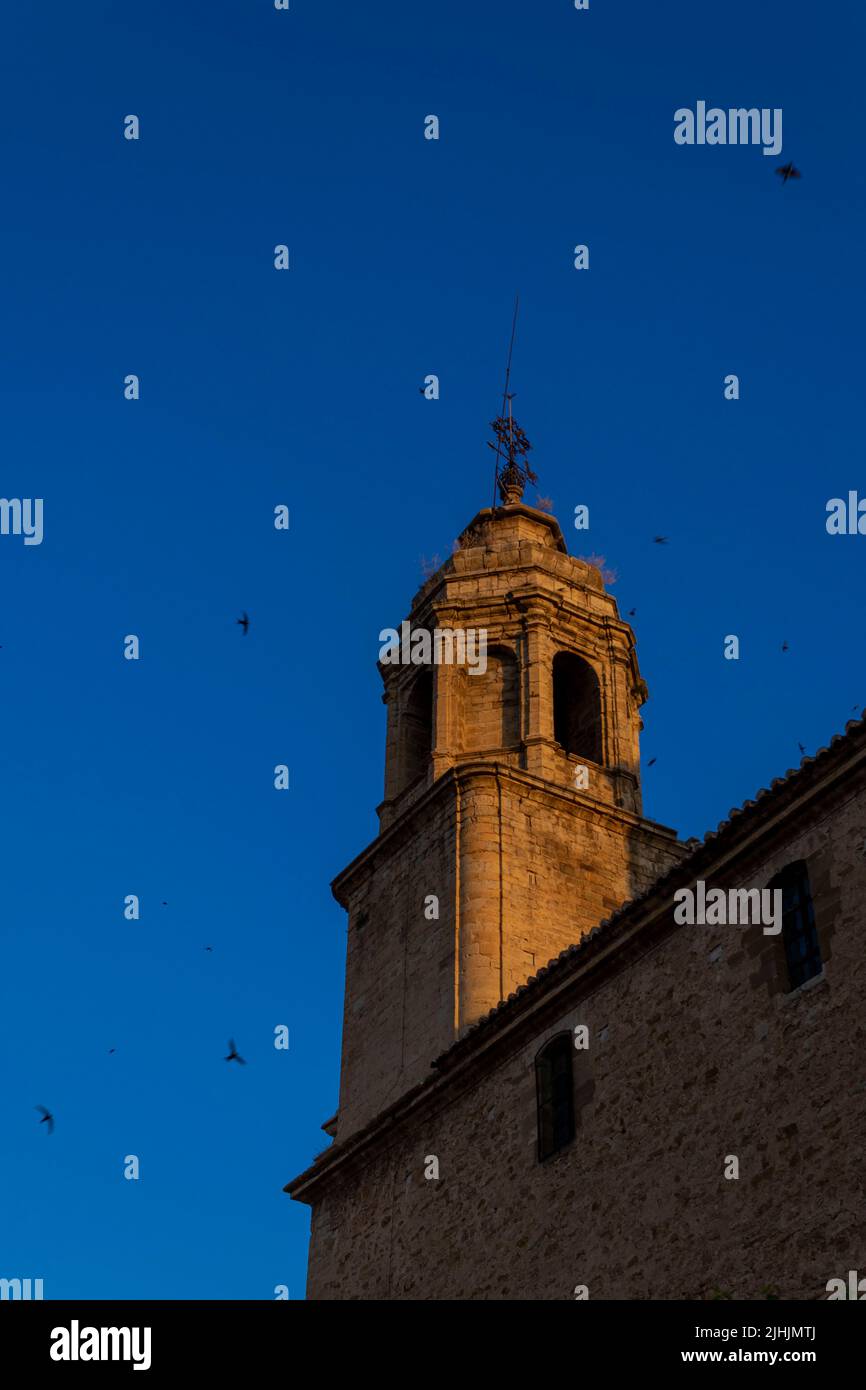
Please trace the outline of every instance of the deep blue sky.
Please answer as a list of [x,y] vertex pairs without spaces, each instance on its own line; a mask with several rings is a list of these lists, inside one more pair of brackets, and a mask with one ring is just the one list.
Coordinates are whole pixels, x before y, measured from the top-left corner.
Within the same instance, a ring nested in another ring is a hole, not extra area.
[[[569,0],[293,3],[283,14],[268,0],[154,0],[138,5],[52,1],[5,8],[0,47],[2,496],[45,498],[45,540],[39,548],[0,536],[3,833],[0,1132],[0,1276],[43,1277],[46,1297],[270,1298],[278,1282],[303,1296],[308,1215],[280,1190],[328,1142],[318,1127],[336,1108],[345,926],[328,882],[372,837],[381,793],[384,715],[376,666],[379,629],[400,621],[421,578],[420,557],[441,554],[491,494],[487,423],[497,411],[514,291],[521,291],[514,406],[573,553],[606,556],[622,611],[635,606],[640,661],[651,692],[643,743],[646,814],[696,835],[842,728],[865,695],[863,581],[866,537],[827,537],[825,501],[866,485],[862,444],[864,243],[862,7],[831,0],[733,0],[725,5],[599,0],[579,14]],[[784,108],[784,150],[804,176],[784,186],[759,148],[680,148],[673,142],[673,112],[696,103]],[[568,520],[579,502],[590,504],[592,531],[579,537]],[[417,389],[427,372],[441,376],[441,401],[426,403]],[[141,636],[141,661],[122,660],[124,634]],[[141,922],[123,920],[123,896],[141,895]],[[290,765],[291,791],[272,790],[275,763]],[[141,375],[142,400],[123,401],[126,373]],[[272,530],[272,508],[290,505],[290,533]],[[741,636],[740,662],[722,659],[724,634]],[[572,269],[575,243],[590,244],[590,272]],[[289,244],[293,269],[273,270],[273,247]],[[127,113],[141,117],[140,142],[121,138]],[[723,400],[726,373],[740,374],[741,400]],[[125,1154],[140,1156],[141,1181],[122,1178]],[[223,1064],[230,1034],[249,1066]],[[271,1044],[278,1023],[291,1029],[287,1055]],[[441,119],[439,143],[422,138],[429,113]],[[40,1103],[57,1116],[53,1136],[37,1123]]]

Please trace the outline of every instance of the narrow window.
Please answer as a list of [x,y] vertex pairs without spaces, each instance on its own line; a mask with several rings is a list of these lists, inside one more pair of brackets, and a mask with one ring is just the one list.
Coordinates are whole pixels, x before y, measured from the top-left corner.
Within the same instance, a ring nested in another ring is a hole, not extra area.
[[538,1133],[538,1158],[542,1161],[569,1143],[574,1138],[574,1113],[571,1034],[560,1034],[546,1045],[536,1059],[536,1074]]
[[566,752],[598,764],[602,763],[602,729],[600,687],[596,672],[588,663],[574,653],[560,652],[554,656],[553,667],[554,738]]
[[433,679],[431,669],[423,669],[416,678],[406,698],[402,721],[402,774],[400,791],[403,790],[424,773],[427,767],[432,747],[433,735]]
[[786,866],[770,883],[770,889],[781,889],[783,919],[782,932],[790,990],[795,989],[809,979],[821,973],[822,961],[807,870],[806,861],[798,861]]

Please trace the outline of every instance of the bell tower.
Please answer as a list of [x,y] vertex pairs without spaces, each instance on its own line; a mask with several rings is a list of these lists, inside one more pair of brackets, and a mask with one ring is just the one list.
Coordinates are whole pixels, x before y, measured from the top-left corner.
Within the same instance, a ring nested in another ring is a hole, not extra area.
[[639,671],[633,634],[595,567],[570,556],[555,518],[522,502],[522,486],[505,469],[500,484],[503,505],[481,511],[460,534],[454,553],[416,594],[392,660],[380,662],[388,720],[379,835],[334,881],[333,893],[349,914],[341,1083],[337,1136],[341,1141],[427,1077],[431,1064],[451,1043],[555,956],[665,872],[683,853],[674,832],[642,817],[639,757],[640,710],[648,691]]

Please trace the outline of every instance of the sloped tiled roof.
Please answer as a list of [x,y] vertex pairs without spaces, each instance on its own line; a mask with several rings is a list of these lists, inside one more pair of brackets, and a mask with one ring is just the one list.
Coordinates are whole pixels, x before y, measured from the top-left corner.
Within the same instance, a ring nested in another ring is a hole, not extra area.
[[811,779],[821,777],[859,743],[866,745],[866,718],[847,722],[844,734],[834,735],[827,746],[819,749],[814,756],[803,756],[799,766],[772,780],[769,787],[761,788],[753,798],[730,810],[727,818],[700,840],[694,839],[685,842],[692,851],[657,879],[640,895],[623,903],[611,917],[603,920],[577,943],[566,948],[475,1024],[432,1063],[435,1068],[444,1069],[470,1049],[482,1035],[495,1028],[527,1001],[527,997],[559,980],[578,959],[582,962],[601,946],[606,946],[626,919],[639,907],[676,882],[689,880],[704,861],[712,857],[726,841],[733,841],[747,822],[760,820],[768,810],[780,808],[788,794],[793,799]]
[[788,771],[741,806],[730,810],[727,818],[702,838],[685,842],[690,852],[637,898],[628,901],[575,944],[567,948],[475,1024],[432,1063],[431,1073],[360,1129],[321,1153],[310,1168],[286,1185],[285,1190],[294,1195],[336,1162],[361,1150],[376,1133],[398,1121],[403,1111],[445,1080],[444,1074],[493,1034],[553,987],[566,980],[570,971],[613,942],[632,914],[653,898],[669,891],[677,881],[688,883],[704,862],[711,861],[728,842],[734,847],[741,832],[793,800],[844,762],[846,757],[866,749],[866,716],[847,723],[844,734],[835,735],[827,746],[802,759],[798,767]]

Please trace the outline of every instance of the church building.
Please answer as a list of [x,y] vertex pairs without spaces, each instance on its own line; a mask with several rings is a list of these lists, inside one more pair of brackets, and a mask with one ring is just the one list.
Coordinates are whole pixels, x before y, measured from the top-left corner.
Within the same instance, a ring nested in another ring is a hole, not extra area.
[[[388,718],[379,835],[336,878],[332,891],[349,916],[339,1109],[322,1127],[333,1143],[285,1190],[312,1208],[308,1299],[818,1299],[830,1280],[866,1266],[866,953],[866,724],[861,720],[734,812],[702,841],[687,841],[644,815],[640,769],[641,708],[648,697],[631,631],[596,567],[569,555],[557,520],[524,502],[519,480],[505,478],[501,506],[482,510],[462,532],[454,553],[418,591],[408,617],[412,630],[486,633],[485,669],[454,661],[380,664]],[[700,885],[701,892],[764,890],[781,906],[778,923],[683,922],[675,904]]]

